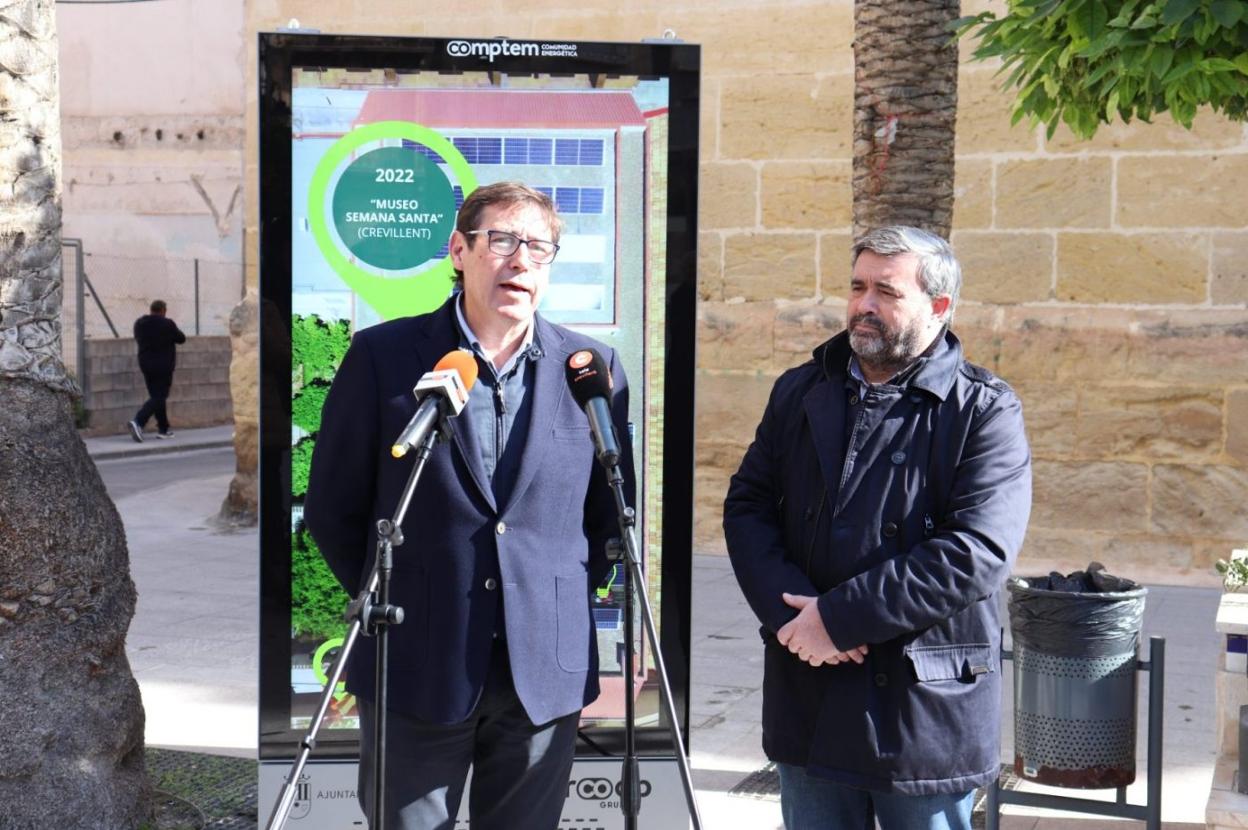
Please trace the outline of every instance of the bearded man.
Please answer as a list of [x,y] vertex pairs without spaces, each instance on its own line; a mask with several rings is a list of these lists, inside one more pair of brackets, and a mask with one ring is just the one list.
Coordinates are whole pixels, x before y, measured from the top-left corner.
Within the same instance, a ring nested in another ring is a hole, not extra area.
[[946,241],[916,228],[898,226],[876,229],[854,244],[846,330],[814,349],[813,359],[781,375],[724,503],[724,531],[736,577],[761,626],[765,655],[763,746],[780,771],[782,812],[787,830],[814,828],[970,828],[973,790],[994,780],[999,770],[1000,683],[998,598],[1022,543],[1031,508],[1031,463],[1019,399],[1006,383],[964,359],[960,342],[949,329],[961,282],[961,268]]

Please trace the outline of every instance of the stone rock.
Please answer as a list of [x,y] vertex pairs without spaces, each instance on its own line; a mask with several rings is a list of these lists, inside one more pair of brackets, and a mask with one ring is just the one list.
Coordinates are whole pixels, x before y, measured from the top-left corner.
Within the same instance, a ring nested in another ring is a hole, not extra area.
[[847,228],[852,221],[851,161],[792,161],[766,162],[761,171],[761,218],[763,227],[772,228],[826,230],[836,228]]
[[[1194,120],[1192,129],[1188,130],[1165,115],[1148,124],[1142,122],[1101,124],[1093,138],[1088,140],[1077,137],[1064,125],[1060,125],[1051,140],[1044,140],[1044,151],[1051,153],[1098,153],[1122,150],[1137,151],[1141,150],[1186,151],[1235,147],[1243,142],[1243,125],[1209,111],[1202,111]],[[964,9],[962,14],[971,14]]]
[[963,276],[962,298],[983,303],[1017,303],[1046,301],[1052,297],[1054,246],[1053,237],[1047,233],[1015,233],[954,231],[951,240],[962,268]]
[[996,176],[995,222],[999,228],[1051,228],[1064,227],[1097,228],[1110,226],[1112,162],[1107,158],[1052,158],[1011,160],[999,163]]
[[719,302],[723,300],[723,243],[721,235],[717,232],[700,231],[698,235],[698,294],[701,301]]
[[235,307],[230,316],[231,355],[230,374],[230,390],[234,415],[234,444],[236,459],[236,470],[218,515],[218,521],[228,525],[254,526],[258,518],[257,474],[259,458],[259,403],[261,394],[276,395],[282,390],[262,389],[259,376],[259,311],[258,296],[254,289],[249,289],[243,300]]
[[852,100],[852,76],[848,74],[823,77],[808,75],[766,75],[726,76],[721,81],[719,148],[720,157],[726,159],[842,159],[848,157],[851,150]]
[[851,257],[852,243],[852,235],[849,231],[822,233],[819,236],[818,270],[819,274],[818,295],[821,301],[844,302],[848,295],[852,271]]
[[971,68],[959,72],[956,152],[959,156],[980,153],[1013,152],[1035,152],[1038,148],[1038,130],[1029,126],[1026,119],[1011,127],[1012,96],[999,88],[1002,78],[996,74],[995,67]]
[[724,267],[724,299],[742,298],[748,301],[783,299],[810,299],[815,297],[817,236],[813,233],[748,233],[731,233],[725,237]]
[[1212,243],[1213,247],[1210,292],[1210,299],[1216,305],[1236,304],[1241,305],[1248,304],[1248,233],[1214,233]]
[[775,317],[775,332],[774,363],[777,370],[782,370],[805,363],[809,359],[814,348],[843,330],[845,326],[845,304],[837,302],[830,304],[788,306],[777,310]]
[[695,430],[697,437],[695,472],[695,514],[694,545],[699,552],[725,552],[722,530],[722,508],[730,477],[735,473],[762,417],[775,378],[769,374],[700,372],[697,381],[697,407]]
[[1248,177],[1248,156],[1240,154],[1212,154],[1204,156],[1179,155],[1168,157],[1162,165],[1153,157],[1124,157],[1118,161],[1116,221],[1124,227],[1214,227],[1243,228],[1248,210],[1248,190],[1242,184]]
[[1220,390],[1195,387],[1127,385],[1087,385],[1081,391],[1076,435],[1077,451],[1082,457],[1112,457],[1151,460],[1212,458],[1221,451],[1223,430],[1223,397]]
[[1226,454],[1238,465],[1248,467],[1248,389],[1239,389],[1227,393],[1227,421]]
[[733,228],[743,228],[754,229],[757,225],[757,212],[759,185],[759,174],[753,164],[742,162],[711,162],[700,165],[699,190],[699,229],[706,230]]
[[1245,495],[1248,491],[1248,469],[1219,465],[1157,465],[1153,468],[1151,526],[1155,533],[1221,538],[1227,540],[1227,549],[1248,537],[1248,512],[1245,508]]
[[[811,7],[782,0],[762,0],[749,5],[749,11],[718,7],[715,14],[698,7],[663,9],[659,29],[667,28],[706,45],[703,50],[703,71],[706,76],[780,74],[802,72],[852,72],[850,45],[854,29],[851,2],[823,2],[813,14]],[[600,29],[598,35],[587,39],[602,39]],[[621,39],[613,31],[611,40]],[[763,44],[770,44],[770,48],[759,48]]]
[[1023,403],[1024,423],[1033,457],[1040,459],[1057,459],[1070,455],[1075,450],[1075,428],[1078,410],[1077,391],[1073,386],[1066,384],[1038,382],[1024,382],[1013,386]]
[[1202,303],[1208,295],[1208,258],[1206,238],[1196,233],[1057,233],[1057,298],[1062,301],[1088,303]]
[[728,370],[737,371],[770,369],[772,360],[775,307],[770,303],[719,304],[703,303],[698,308],[698,368],[705,370]]
[[1149,471],[1147,465],[1117,462],[1075,462],[1037,460],[1033,462],[1033,481],[1034,495],[1030,526],[1051,529],[1076,529],[1107,532],[1144,532],[1148,530],[1148,497]]
[[979,229],[991,227],[993,223],[993,162],[989,159],[958,157],[955,161],[955,188],[954,229]]

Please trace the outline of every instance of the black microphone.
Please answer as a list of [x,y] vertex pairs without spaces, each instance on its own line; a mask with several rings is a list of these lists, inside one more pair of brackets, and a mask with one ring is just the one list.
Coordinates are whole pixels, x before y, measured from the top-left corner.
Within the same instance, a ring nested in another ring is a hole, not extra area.
[[401,458],[412,448],[423,443],[431,430],[444,417],[454,417],[460,413],[467,401],[469,391],[477,379],[478,369],[475,358],[467,351],[457,350],[449,353],[439,360],[432,371],[425,373],[418,381],[412,392],[421,404],[391,448],[391,455],[396,458]]
[[579,350],[570,356],[565,366],[566,378],[572,394],[577,403],[585,412],[588,419],[598,461],[609,470],[618,464],[621,456],[620,448],[614,428],[609,403],[612,387],[612,381],[609,369],[601,356],[593,349]]

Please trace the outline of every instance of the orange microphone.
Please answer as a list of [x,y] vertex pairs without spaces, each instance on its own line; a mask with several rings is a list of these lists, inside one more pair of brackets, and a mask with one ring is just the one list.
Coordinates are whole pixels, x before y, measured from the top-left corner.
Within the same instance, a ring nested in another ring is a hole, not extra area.
[[467,403],[469,392],[477,378],[479,369],[475,358],[469,351],[455,350],[442,357],[432,370],[421,377],[414,388],[413,393],[419,404],[415,414],[392,446],[391,453],[394,458],[401,458],[412,448],[422,444],[428,436],[429,431],[445,418],[457,416]]

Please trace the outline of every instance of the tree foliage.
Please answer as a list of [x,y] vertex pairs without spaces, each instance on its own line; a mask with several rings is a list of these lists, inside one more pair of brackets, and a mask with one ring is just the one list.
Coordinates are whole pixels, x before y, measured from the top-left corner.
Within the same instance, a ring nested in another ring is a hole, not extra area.
[[315,543],[303,528],[292,534],[291,630],[293,635],[323,640],[343,636],[348,628],[343,615],[343,610],[349,598],[325,563]]
[[1046,123],[1049,137],[1064,122],[1078,137],[1091,138],[1101,124],[1136,118],[1148,122],[1155,114],[1168,112],[1175,121],[1190,129],[1198,108],[1205,105],[1237,122],[1248,116],[1248,4],[1238,0],[1007,0],[1007,11],[1001,18],[989,11],[954,22],[958,35],[978,37],[975,59],[1002,58],[1005,89],[1016,88],[1013,124],[1028,116],[1032,123]]
[[[333,377],[350,343],[350,326],[347,320],[325,321],[315,315],[306,316],[295,315],[292,321],[292,361],[294,365],[294,392],[292,400],[292,422],[306,433],[291,449],[291,489],[293,498],[300,503],[306,495],[312,453],[321,420],[321,411]],[[347,627],[341,612],[348,598],[322,558],[314,542],[300,524],[292,536],[291,626],[294,635],[325,639],[343,634]]]

